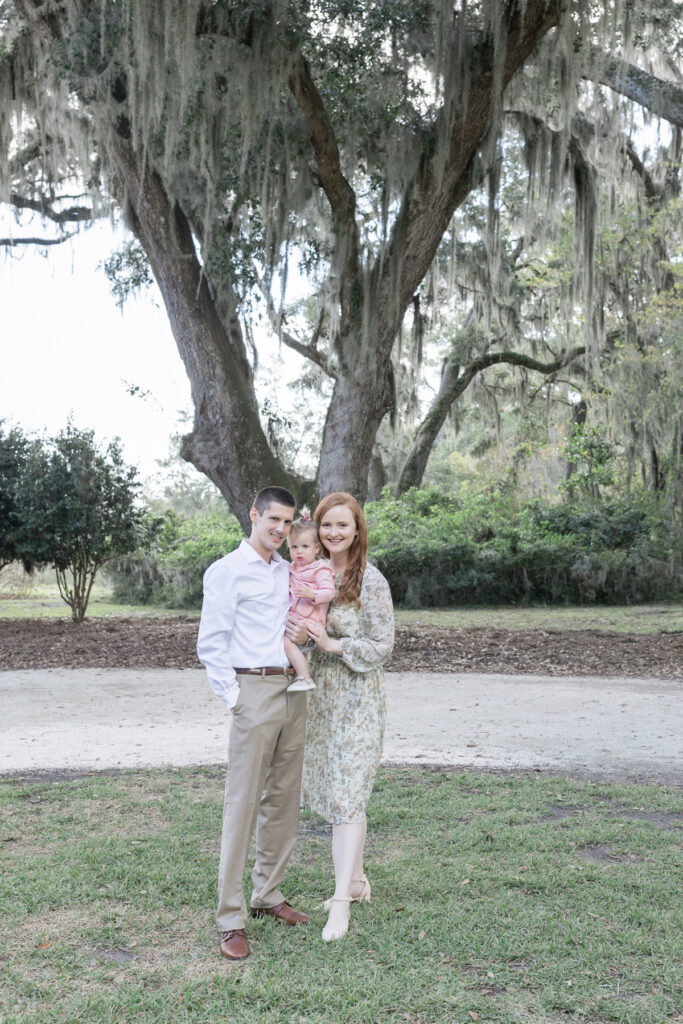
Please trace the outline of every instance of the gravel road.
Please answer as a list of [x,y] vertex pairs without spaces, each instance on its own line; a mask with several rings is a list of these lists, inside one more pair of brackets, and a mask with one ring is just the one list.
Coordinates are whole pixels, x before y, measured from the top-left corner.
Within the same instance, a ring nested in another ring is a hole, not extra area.
[[[680,683],[662,678],[636,678],[393,672],[387,674],[388,718],[384,752],[385,762],[448,764],[491,769],[535,769],[600,776],[673,781],[682,780]],[[64,769],[78,770],[168,765],[214,764],[225,762],[231,717],[210,690],[203,669],[91,669],[41,669],[0,672],[0,775]]]

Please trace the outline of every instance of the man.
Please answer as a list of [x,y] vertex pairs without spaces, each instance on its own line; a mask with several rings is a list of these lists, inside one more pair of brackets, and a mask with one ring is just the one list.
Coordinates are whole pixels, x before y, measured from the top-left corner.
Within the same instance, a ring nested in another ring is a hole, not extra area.
[[251,914],[255,917],[270,915],[293,926],[307,922],[310,917],[288,905],[279,887],[296,839],[305,735],[306,693],[286,693],[292,674],[284,649],[284,631],[289,602],[289,564],[276,552],[289,533],[297,503],[290,492],[280,487],[267,487],[257,493],[250,511],[251,533],[237,549],[209,566],[204,577],[204,597],[197,648],[199,658],[205,665],[212,688],[233,712],[225,793],[219,876],[218,924],[221,955],[230,960],[243,960],[251,954],[246,935],[247,910],[243,889],[243,879],[250,840],[256,825],[256,858],[252,875]]

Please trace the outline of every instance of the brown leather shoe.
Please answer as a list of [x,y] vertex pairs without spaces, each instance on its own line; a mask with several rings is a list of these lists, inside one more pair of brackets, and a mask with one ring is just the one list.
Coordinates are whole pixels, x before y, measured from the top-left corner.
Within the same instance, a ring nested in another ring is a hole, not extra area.
[[239,960],[246,959],[251,953],[250,947],[244,929],[235,929],[231,930],[220,932],[220,955],[230,960]]
[[263,908],[251,908],[251,916],[255,918],[260,918],[264,916],[273,916],[278,920],[290,925],[297,925],[306,923],[310,920],[310,916],[294,908],[286,901],[285,901],[273,907]]

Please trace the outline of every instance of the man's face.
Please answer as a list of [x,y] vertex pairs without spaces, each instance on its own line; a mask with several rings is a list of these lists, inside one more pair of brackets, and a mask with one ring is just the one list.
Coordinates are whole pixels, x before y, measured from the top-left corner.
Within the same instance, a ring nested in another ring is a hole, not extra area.
[[250,542],[262,557],[269,561],[272,553],[276,551],[290,532],[295,510],[293,507],[273,503],[260,514],[253,506],[250,511],[250,516],[252,527]]

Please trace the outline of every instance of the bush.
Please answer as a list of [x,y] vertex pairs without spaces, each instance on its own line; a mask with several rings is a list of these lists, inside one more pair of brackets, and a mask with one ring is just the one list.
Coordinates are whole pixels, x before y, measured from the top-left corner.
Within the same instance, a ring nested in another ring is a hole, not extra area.
[[633,603],[650,600],[674,599],[683,593],[680,559],[680,529],[660,517],[657,508],[638,501],[546,506],[539,503],[516,506],[513,498],[497,492],[463,499],[447,498],[433,491],[412,491],[396,500],[386,491],[381,500],[367,505],[371,559],[387,577],[396,603],[409,607],[530,602],[539,603]]
[[174,512],[167,512],[155,537],[146,547],[118,560],[109,567],[108,575],[113,584],[113,592],[115,600],[126,603],[156,604],[167,607],[197,608],[201,605],[203,574],[210,564],[237,547],[244,535],[239,522],[226,511],[218,510],[205,514],[198,514],[184,519]]
[[[430,489],[412,490],[397,500],[386,491],[380,500],[366,505],[371,560],[388,577],[395,603],[408,607],[421,607],[519,603],[631,603],[680,597],[683,593],[680,560],[680,529],[661,518],[656,506],[637,501],[596,504],[516,504],[513,496],[496,491],[460,499]],[[201,606],[203,573],[210,563],[237,547],[243,535],[240,525],[225,509],[185,518],[167,511],[160,528],[147,547],[117,561],[110,572],[117,601],[197,609]]]

